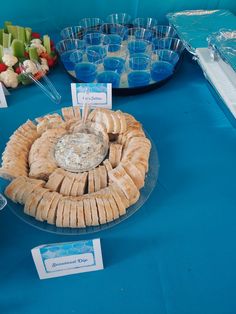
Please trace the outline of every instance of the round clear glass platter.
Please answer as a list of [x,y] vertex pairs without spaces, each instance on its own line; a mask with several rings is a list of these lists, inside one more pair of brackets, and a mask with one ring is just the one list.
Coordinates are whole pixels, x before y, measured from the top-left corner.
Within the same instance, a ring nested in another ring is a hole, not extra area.
[[[9,208],[15,215],[26,223],[38,229],[48,232],[65,235],[83,235],[98,232],[113,227],[117,225],[131,216],[144,205],[156,185],[159,169],[159,163],[157,150],[155,144],[145,130],[146,137],[151,141],[152,146],[149,159],[149,169],[145,179],[145,183],[144,187],[140,191],[140,198],[135,204],[126,209],[126,214],[115,220],[111,222],[97,226],[88,227],[84,228],[66,228],[58,227],[55,225],[51,225],[46,222],[41,222],[30,216],[24,213],[23,206],[19,204],[13,202],[7,198],[7,204],[6,208]],[[9,183],[9,181],[5,181],[5,184],[1,186],[2,191],[0,190],[3,194],[5,188]]]

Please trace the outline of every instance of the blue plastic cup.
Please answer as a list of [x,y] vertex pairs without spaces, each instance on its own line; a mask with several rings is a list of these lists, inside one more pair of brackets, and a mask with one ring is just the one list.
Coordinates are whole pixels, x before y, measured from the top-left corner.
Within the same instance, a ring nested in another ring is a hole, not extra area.
[[128,33],[132,40],[133,39],[142,39],[147,41],[151,41],[153,37],[153,31],[151,29],[141,28],[133,27],[135,28],[129,28]]
[[148,41],[141,39],[136,39],[138,40],[133,40],[129,42],[128,43],[128,48],[130,55],[134,54],[135,53],[143,53],[147,52],[152,49],[151,48],[150,43]]
[[165,61],[170,63],[174,66],[176,65],[179,59],[179,56],[177,52],[167,49],[160,49],[153,51],[153,58],[154,60]]
[[133,70],[145,70],[150,67],[150,62],[151,58],[148,55],[140,53],[138,53],[130,56],[129,61],[129,67]]
[[91,62],[97,62],[102,63],[102,60],[106,57],[107,53],[107,46],[101,45],[91,45],[93,46],[88,46],[86,50],[87,56],[88,61]]
[[171,76],[173,73],[174,68],[172,64],[165,61],[157,61],[153,63],[151,67],[151,76],[153,80],[157,82],[165,79]]
[[128,83],[129,87],[133,88],[134,87],[138,87],[145,86],[149,85],[151,77],[149,72],[145,71],[133,71],[128,74]]
[[84,32],[84,28],[81,26],[70,26],[72,27],[67,27],[62,30],[60,34],[63,39],[81,39],[83,36]]
[[120,74],[124,71],[125,67],[125,60],[123,58],[117,57],[106,57],[103,62],[104,68],[107,71],[115,71]]
[[156,25],[158,26],[154,26],[153,29],[154,37],[161,38],[171,37],[175,37],[177,34],[174,28],[170,26],[164,25]]
[[125,25],[129,25],[131,21],[131,16],[129,14],[125,13],[116,13],[108,15],[106,19],[108,23],[117,24]]
[[75,66],[75,63],[71,61],[71,55],[76,51],[74,50],[72,51],[67,51],[61,54],[60,57],[62,62],[64,66],[67,71],[73,71]]
[[95,64],[91,62],[80,62],[82,63],[78,63],[75,67],[75,73],[76,77],[79,81],[87,83],[94,82],[96,78],[97,72],[97,68]]
[[97,75],[97,82],[102,83],[111,83],[113,88],[118,88],[120,83],[120,77],[119,73],[118,73],[114,71],[104,71]]
[[157,25],[158,22],[157,19],[149,17],[145,18],[141,18],[139,17],[135,19],[134,18],[133,23],[134,27],[144,28],[148,29],[152,29],[153,27]]

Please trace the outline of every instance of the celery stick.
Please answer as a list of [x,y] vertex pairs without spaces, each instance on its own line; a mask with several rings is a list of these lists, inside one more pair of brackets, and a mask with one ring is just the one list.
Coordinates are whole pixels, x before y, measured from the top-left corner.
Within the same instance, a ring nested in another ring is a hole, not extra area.
[[44,35],[43,38],[43,44],[48,54],[52,53],[51,52],[50,37],[48,35]]
[[31,40],[32,29],[27,27],[26,29],[25,27],[25,31],[26,41],[28,44]]
[[3,52],[3,47],[4,46],[0,45],[0,62],[2,62]]
[[21,40],[24,44],[25,42],[25,31],[24,27],[17,26],[17,35],[18,33],[17,39]]
[[25,47],[24,48],[24,43],[21,41],[17,39],[14,39],[11,46],[13,51],[13,55],[17,57],[18,58],[24,57]]
[[29,50],[29,54],[30,60],[34,61],[38,61],[39,57],[38,58],[37,48],[35,47],[30,47]]
[[13,39],[17,39],[18,34],[17,33],[17,27],[12,25],[7,25],[8,33],[11,34],[12,34]]
[[5,48],[9,48],[11,44],[12,35],[10,34],[3,33],[3,47]]
[[0,45],[4,44],[3,43],[3,34],[4,30],[2,29],[0,29]]
[[5,21],[4,24],[4,31],[7,32],[8,30],[7,26],[10,25],[12,25],[12,22],[10,21]]

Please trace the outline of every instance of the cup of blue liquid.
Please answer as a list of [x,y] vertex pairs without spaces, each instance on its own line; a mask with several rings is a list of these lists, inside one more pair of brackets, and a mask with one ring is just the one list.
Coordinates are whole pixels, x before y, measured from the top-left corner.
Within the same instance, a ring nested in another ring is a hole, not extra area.
[[71,59],[71,55],[77,50],[73,50],[71,51],[67,51],[61,54],[60,57],[62,62],[64,66],[67,71],[73,71],[75,66],[75,64]]
[[158,48],[156,49],[168,49],[174,51],[180,55],[181,55],[183,51],[185,48],[183,43],[180,39],[168,37],[166,38],[159,39]]
[[108,15],[106,19],[108,23],[114,24],[129,25],[131,22],[131,16],[129,14],[125,13],[116,13]]
[[130,69],[135,70],[145,70],[149,68],[151,59],[147,54],[137,53],[132,55],[129,58],[129,65]]
[[79,25],[81,25],[87,33],[90,32],[94,32],[99,31],[100,28],[103,23],[104,23],[103,20],[97,17],[93,18],[88,17],[80,20]]
[[157,25],[152,28],[153,29],[154,37],[157,38],[158,38],[175,37],[177,34],[174,28],[170,26],[164,25]]
[[150,73],[149,71],[145,71],[135,70],[136,71],[131,71],[128,75],[128,83],[129,87],[133,88],[138,87],[146,86],[149,85],[151,78]]
[[97,82],[100,83],[111,83],[113,88],[118,88],[120,83],[120,74],[115,71],[103,71],[97,75]]
[[169,77],[173,74],[174,67],[171,63],[164,61],[155,61],[157,62],[153,62],[153,63],[151,66],[151,76],[153,80],[157,82],[168,78]]
[[151,41],[153,37],[153,31],[151,29],[132,27],[134,28],[129,28],[128,33],[131,39],[142,39],[147,41]]
[[154,50],[161,49],[161,46],[164,46],[160,43],[162,43],[161,39],[157,37],[155,38],[153,38],[152,41],[152,49]]
[[56,45],[56,49],[59,54],[60,55],[65,52],[79,49],[85,49],[86,44],[84,40],[80,39],[66,39],[59,41]]
[[174,66],[176,65],[179,59],[179,54],[174,51],[167,49],[157,49],[159,50],[154,50],[153,53],[152,59],[154,60],[165,61],[170,63]]
[[76,63],[75,70],[75,74],[77,79],[82,82],[89,83],[94,82],[96,78],[97,72],[97,67],[95,63],[89,62],[84,62],[84,61],[77,64]]
[[157,19],[151,17],[143,18],[138,17],[133,20],[133,23],[134,27],[144,28],[149,29],[151,29],[156,26],[158,22]]
[[76,50],[72,52],[70,56],[70,61],[71,61],[76,64],[81,62],[83,59],[84,51],[82,50]]
[[84,28],[81,26],[70,26],[72,27],[67,27],[62,30],[60,34],[63,39],[81,39],[83,36],[84,32]]
[[128,48],[130,55],[134,54],[135,53],[143,53],[147,52],[152,49],[151,48],[150,42],[147,41],[142,39],[138,39],[136,40],[132,40],[129,42],[128,43]]
[[[102,25],[100,29],[102,33],[109,36],[109,35],[118,35],[120,36],[121,40],[126,40],[128,37],[128,28],[126,26],[118,24],[106,23]],[[113,39],[113,43],[119,43],[114,41]],[[119,37],[114,37],[112,38],[117,38]],[[111,36],[111,38],[113,37]]]
[[86,50],[87,56],[88,61],[91,62],[97,62],[102,63],[102,60],[106,57],[107,53],[107,46],[103,45],[91,45],[93,46],[88,46]]
[[105,35],[104,38],[104,44],[115,45],[120,45],[122,42],[122,37],[120,35],[116,34],[108,34],[110,35]]
[[124,59],[120,57],[115,57],[115,56],[113,57],[105,57],[103,63],[105,71],[115,71],[120,74],[125,70],[125,59]]
[[84,39],[87,45],[99,45],[103,43],[104,38],[104,34],[103,34],[99,31],[98,31],[91,33],[87,33],[84,35]]

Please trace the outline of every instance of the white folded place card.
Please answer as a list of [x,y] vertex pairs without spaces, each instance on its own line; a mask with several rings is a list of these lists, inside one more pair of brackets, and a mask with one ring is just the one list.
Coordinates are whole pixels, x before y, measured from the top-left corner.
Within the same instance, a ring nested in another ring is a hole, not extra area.
[[101,250],[100,239],[96,239],[92,240],[88,240],[72,242],[61,243],[51,244],[42,245],[34,248],[31,251],[36,268],[40,279],[44,279],[68,275],[92,271],[99,270],[103,269],[103,263]]
[[96,108],[98,107],[110,109],[112,108],[112,85],[109,83],[72,83],[71,86],[72,100],[73,106],[78,106],[83,107],[83,105],[87,103],[90,104],[91,108]]

